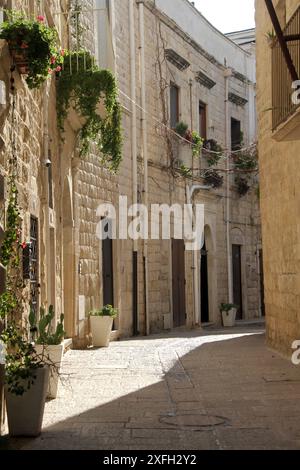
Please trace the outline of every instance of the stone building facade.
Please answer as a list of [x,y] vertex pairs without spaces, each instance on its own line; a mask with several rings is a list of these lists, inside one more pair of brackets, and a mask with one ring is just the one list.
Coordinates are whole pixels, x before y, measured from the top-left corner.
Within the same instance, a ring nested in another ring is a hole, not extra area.
[[[299,121],[299,106],[292,103],[292,95],[295,90],[292,87],[292,79],[277,40],[272,43],[268,38],[268,33],[274,31],[265,3],[257,0],[256,5],[257,37],[257,70],[258,92],[257,101],[259,125],[259,143],[261,194],[261,207],[263,234],[265,285],[265,296],[267,327],[267,336],[269,344],[285,355],[291,357],[293,342],[300,339],[299,268],[299,169],[300,136]],[[285,35],[293,28],[292,33],[300,35],[299,24],[300,13],[298,0],[272,1],[282,29]],[[299,62],[299,52],[300,44],[299,40],[289,42],[288,47],[299,78],[300,75]]]
[[[205,185],[202,170],[208,165],[205,158],[191,160],[191,147],[181,143],[170,130],[170,96],[172,83],[178,91],[178,121],[185,121],[191,130],[200,130],[200,104],[204,105],[206,115],[205,138],[216,140],[224,149],[231,146],[231,123],[240,123],[244,144],[248,146],[256,141],[255,98],[255,55],[245,51],[214,29],[188,1],[164,1],[130,2],[114,0],[104,14],[102,9],[107,6],[106,2],[97,2],[101,14],[96,12],[96,55],[101,66],[114,68],[120,88],[120,100],[123,107],[124,153],[119,174],[115,177],[108,174],[95,160],[81,163],[76,179],[78,185],[77,198],[81,207],[76,225],[79,231],[79,265],[78,306],[86,312],[102,304],[106,295],[105,274],[109,276],[108,291],[120,313],[116,326],[120,335],[127,336],[133,333],[157,332],[177,326],[193,326],[203,323],[221,323],[219,304],[233,299],[232,291],[239,295],[242,308],[241,319],[259,318],[263,313],[263,302],[261,276],[261,240],[257,188],[255,180],[248,194],[242,198],[237,194],[234,174],[229,176],[229,199],[227,195],[227,161],[221,160],[218,168],[226,183],[218,190],[196,190],[194,203],[205,203],[205,250],[195,256],[184,249],[184,243],[175,243],[169,240],[140,241],[136,244],[130,240],[114,240],[108,249],[112,250],[111,267],[104,266],[102,257],[107,245],[100,243],[94,235],[98,221],[95,210],[100,203],[111,202],[118,208],[119,195],[127,196],[129,205],[134,202],[153,204],[184,204],[189,201],[188,194],[193,185]],[[82,312],[78,312],[78,335],[87,334],[87,323]],[[193,178],[185,178],[178,169],[183,161],[193,167]],[[226,81],[228,81],[229,100],[226,108]],[[232,249],[237,261],[233,268]],[[176,295],[177,289],[181,290],[181,300]],[[133,262],[136,252],[137,266]],[[228,280],[228,270],[233,278]],[[228,218],[229,242],[227,236]],[[175,263],[179,258],[181,265]]]
[[[14,72],[17,87],[15,135],[19,158],[19,183],[24,239],[34,241],[38,248],[37,275],[32,284],[37,305],[54,305],[57,314],[65,313],[65,328],[75,347],[85,347],[89,339],[88,311],[112,302],[121,312],[115,323],[115,337],[157,332],[179,326],[193,327],[202,323],[221,323],[219,304],[238,299],[241,319],[259,318],[262,314],[260,263],[261,241],[256,178],[252,176],[250,191],[243,198],[237,193],[232,159],[222,157],[216,168],[225,181],[219,189],[202,188],[207,185],[202,173],[207,167],[207,157],[193,158],[191,145],[179,139],[171,129],[173,119],[186,122],[190,130],[200,131],[207,140],[216,140],[229,155],[238,131],[239,143],[248,148],[256,139],[255,106],[255,57],[214,29],[187,0],[134,1],[130,0],[87,0],[73,4],[81,7],[82,36],[80,45],[70,29],[66,12],[70,5],[68,1],[34,2],[1,2],[2,6],[25,10],[34,14],[45,13],[49,24],[55,24],[60,34],[62,46],[66,48],[86,47],[93,52],[99,65],[114,70],[119,83],[124,138],[123,159],[118,174],[114,176],[103,166],[96,151],[83,160],[78,157],[76,141],[79,124],[75,116],[70,114],[66,122],[64,143],[57,132],[55,79],[39,90],[31,93],[21,76]],[[205,246],[195,254],[185,249],[184,240],[112,240],[100,241],[95,234],[101,215],[97,210],[100,204],[111,203],[119,210],[119,195],[127,197],[129,207],[132,203],[182,205],[191,202],[205,204]],[[11,98],[9,92],[11,58],[7,46],[2,41],[0,62],[1,98],[0,133],[0,185],[1,223],[5,205],[5,180],[11,143]],[[52,161],[51,173],[44,163],[49,157]]]

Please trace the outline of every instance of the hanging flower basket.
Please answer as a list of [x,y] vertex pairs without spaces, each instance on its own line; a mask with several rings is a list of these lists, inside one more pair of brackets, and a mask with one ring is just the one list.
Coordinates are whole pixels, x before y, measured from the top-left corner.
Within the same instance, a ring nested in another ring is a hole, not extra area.
[[10,14],[8,21],[4,22],[0,34],[0,38],[7,41],[14,62],[20,74],[27,75],[26,82],[30,88],[38,88],[54,71],[60,71],[64,60],[64,51],[58,50],[58,38],[56,30],[47,26],[43,16],[38,16],[35,20],[27,19],[20,13],[14,12]]

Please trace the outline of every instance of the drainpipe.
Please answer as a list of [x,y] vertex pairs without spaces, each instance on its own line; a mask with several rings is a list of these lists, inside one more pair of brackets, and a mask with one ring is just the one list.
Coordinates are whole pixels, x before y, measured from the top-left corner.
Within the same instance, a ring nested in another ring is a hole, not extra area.
[[[194,314],[194,325],[201,325],[200,308],[199,283],[198,257],[198,251],[194,249],[193,254],[193,267],[192,265],[193,273],[193,292],[194,308],[193,306]],[[187,185],[186,191],[187,199],[187,204],[192,205],[195,192],[198,191],[209,191],[211,188],[211,186],[197,185]],[[194,228],[194,220],[193,223],[193,230]]]
[[[147,133],[146,97],[146,89],[145,66],[145,42],[144,19],[144,5],[143,1],[139,1],[139,18],[140,40],[140,57],[141,79],[141,96],[142,118],[141,122],[142,124],[142,137],[144,172],[144,203],[148,210],[149,199],[148,194],[148,156]],[[145,313],[146,335],[150,334],[149,312],[148,269],[148,240],[144,240],[144,278],[145,286],[144,284],[145,308]]]
[[[134,0],[129,0],[129,20],[130,42],[130,54],[131,98],[132,123],[131,128],[132,163],[132,182],[133,186],[132,191],[133,204],[138,204],[138,195],[137,182],[138,178],[137,169],[137,123],[136,100],[136,59],[135,36],[135,19],[134,8],[135,4]],[[138,335],[138,241],[134,239],[133,246],[133,257],[132,261],[133,275],[133,335]]]
[[227,260],[228,282],[228,302],[233,304],[233,285],[232,264],[231,251],[230,228],[230,164],[230,146],[229,123],[229,79],[232,75],[232,69],[226,68],[224,73],[225,81],[225,143],[227,158],[227,169],[226,192],[226,230],[227,252]]

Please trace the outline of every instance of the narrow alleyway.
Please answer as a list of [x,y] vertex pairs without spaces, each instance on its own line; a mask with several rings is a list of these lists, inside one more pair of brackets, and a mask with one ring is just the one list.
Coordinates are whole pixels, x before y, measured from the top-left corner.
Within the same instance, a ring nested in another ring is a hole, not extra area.
[[250,326],[229,331],[181,332],[163,337],[158,336],[112,343],[109,349],[67,352],[64,364],[64,384],[60,386],[59,398],[46,405],[43,435],[34,440],[10,440],[11,448],[38,449],[165,449],[277,449],[300,448],[300,369],[270,351],[265,347],[263,330]]

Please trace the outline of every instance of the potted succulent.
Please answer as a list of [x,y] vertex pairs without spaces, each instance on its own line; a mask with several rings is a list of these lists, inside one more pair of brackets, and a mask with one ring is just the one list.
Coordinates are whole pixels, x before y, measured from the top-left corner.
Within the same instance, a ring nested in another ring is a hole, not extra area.
[[21,13],[13,12],[8,14],[8,20],[3,23],[1,29],[0,38],[7,41],[14,63],[17,67],[20,74],[27,74],[26,82],[30,88],[38,88],[52,73],[61,71],[64,60],[64,51],[58,49],[58,35],[55,28],[47,27],[44,16],[39,16],[35,19],[28,19]]
[[112,331],[113,321],[118,315],[118,310],[114,308],[110,305],[106,305],[101,309],[90,312],[90,324],[94,347],[107,347],[109,346],[111,331]]
[[223,325],[225,327],[231,327],[235,326],[236,315],[238,307],[237,305],[233,304],[228,304],[222,303],[220,306],[220,311],[222,315]]
[[53,365],[50,369],[50,377],[47,397],[55,399],[57,397],[59,374],[61,367],[63,356],[64,347],[63,344],[63,340],[65,335],[64,326],[64,315],[62,314],[59,321],[53,330],[53,323],[55,316],[54,307],[50,306],[47,314],[44,308],[40,308],[40,317],[38,323],[35,314],[32,310],[29,316],[29,318],[31,333],[38,336],[35,341],[35,349],[38,356],[46,357],[49,363]]
[[1,339],[5,344],[6,348],[5,365],[5,394],[7,413],[9,432],[10,436],[37,437],[41,432],[45,404],[49,380],[49,365],[46,358],[41,355],[38,355],[32,343],[25,340],[23,335],[17,327],[10,325],[6,329],[1,335]]

